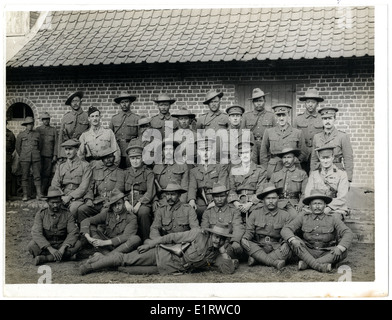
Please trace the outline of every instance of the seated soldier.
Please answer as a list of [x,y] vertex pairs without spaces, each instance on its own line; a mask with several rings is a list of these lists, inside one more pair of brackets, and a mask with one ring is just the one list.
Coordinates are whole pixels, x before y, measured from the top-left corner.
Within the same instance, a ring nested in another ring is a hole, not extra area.
[[323,193],[332,198],[332,200],[325,209],[325,213],[335,214],[343,220],[345,216],[349,213],[346,196],[347,196],[349,189],[349,183],[347,174],[344,169],[340,169],[333,163],[334,159],[334,145],[325,145],[325,146],[315,149],[315,152],[319,158],[320,164],[319,168],[311,171],[305,191],[305,197],[310,195],[311,190],[317,189],[322,191]]
[[32,239],[28,245],[28,250],[35,259],[35,265],[39,265],[50,262],[67,260],[76,258],[76,253],[81,249],[81,243],[78,239],[79,234],[79,230],[73,217],[68,210],[63,207],[61,198],[64,194],[59,188],[53,187],[49,187],[46,199],[48,207],[39,210],[35,216],[34,223],[31,231]]
[[229,203],[233,203],[240,211],[245,222],[251,211],[258,207],[260,201],[256,196],[256,194],[261,192],[266,181],[266,170],[261,166],[256,165],[251,159],[253,143],[252,142],[246,143],[240,142],[236,145],[239,153],[240,164],[233,166],[230,171],[229,180],[230,191],[228,201]]
[[190,272],[194,270],[207,270],[214,266],[218,267],[219,271],[226,274],[232,274],[238,266],[238,260],[232,260],[228,255],[225,248],[226,239],[232,237],[229,231],[229,226],[218,223],[211,229],[204,229],[198,228],[183,232],[173,233],[157,238],[146,244],[139,246],[137,250],[130,253],[125,254],[117,252],[104,256],[96,256],[89,259],[80,266],[80,274],[83,275],[108,267],[129,266],[156,266],[160,274],[168,274],[180,272]]
[[138,234],[143,242],[149,237],[151,222],[152,224],[151,204],[155,195],[154,174],[149,168],[147,168],[142,159],[143,147],[137,143],[136,139],[134,144],[131,142],[126,150],[130,160],[131,166],[125,170],[124,177],[124,193],[128,195],[125,204],[128,212],[132,212],[137,216],[138,226]]
[[175,182],[170,182],[165,189],[163,189],[166,199],[166,205],[159,207],[154,213],[154,220],[150,229],[150,239],[155,239],[159,237],[170,233],[187,231],[195,228],[199,228],[199,223],[194,209],[190,205],[182,203],[179,199],[181,194],[187,191]]
[[100,213],[92,217],[84,219],[81,224],[81,233],[87,240],[91,244],[100,252],[105,254],[112,251],[126,253],[133,251],[141,244],[141,240],[137,233],[138,228],[136,216],[132,213],[129,213],[125,207],[124,199],[125,197],[124,193],[117,189],[113,189],[107,204],[107,207],[103,207]]
[[64,148],[64,152],[67,159],[66,161],[58,165],[51,183],[51,186],[59,188],[63,191],[64,195],[62,198],[63,204],[68,207],[75,220],[77,220],[77,210],[84,203],[83,198],[87,192],[92,174],[91,166],[85,161],[80,159],[77,155],[78,149],[80,145],[80,141],[76,139],[69,139],[61,144],[61,147]]
[[276,187],[272,184],[267,184],[261,193],[256,196],[263,201],[263,207],[252,212],[247,222],[244,236],[242,237],[241,244],[245,251],[249,254],[248,265],[252,266],[258,263],[274,267],[279,270],[285,266],[286,262],[291,256],[291,251],[287,243],[283,242],[280,232],[284,225],[291,221],[292,218],[288,212],[279,208],[278,203],[279,196],[281,189]]
[[302,207],[302,200],[304,196],[306,186],[308,181],[308,177],[305,171],[299,168],[295,164],[295,157],[300,156],[300,150],[291,148],[284,148],[281,152],[276,155],[282,159],[283,168],[278,171],[273,172],[270,181],[272,183],[278,188],[282,189],[279,198],[278,207],[289,212],[293,217],[297,215],[297,213],[301,211]]
[[[320,190],[312,190],[311,194],[304,199],[303,203],[310,206],[310,211],[306,210],[287,225],[283,227],[281,234],[285,241],[288,241],[293,251],[300,259],[298,266],[298,270],[303,270],[309,267],[320,272],[330,272],[333,266],[347,257],[347,252],[353,240],[353,233],[338,217],[325,213],[326,205],[332,202],[332,198],[326,195]],[[302,230],[303,234],[301,238],[295,235],[298,230]]]
[[124,171],[116,166],[114,163],[115,159],[114,152],[110,147],[101,152],[97,160],[101,160],[103,162],[101,163],[97,161],[95,166],[92,170],[92,176],[88,190],[88,191],[84,197],[85,204],[81,205],[78,209],[77,218],[78,223],[89,217],[94,216],[99,213],[110,196],[114,188],[116,188],[123,192],[124,190]]
[[227,203],[228,193],[229,190],[225,186],[218,183],[214,183],[211,193],[215,205],[205,211],[202,217],[201,226],[203,228],[211,228],[218,223],[223,223],[228,224],[233,235],[229,240],[230,240],[227,246],[227,251],[230,257],[235,258],[240,258],[243,251],[240,242],[245,230],[239,210],[233,205]]

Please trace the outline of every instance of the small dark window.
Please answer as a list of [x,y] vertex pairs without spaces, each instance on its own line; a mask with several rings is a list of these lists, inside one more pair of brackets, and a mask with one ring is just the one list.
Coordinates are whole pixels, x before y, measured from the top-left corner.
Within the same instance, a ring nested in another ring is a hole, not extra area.
[[8,110],[7,111],[7,119],[12,120],[22,120],[26,118],[27,116],[34,117],[33,111],[32,110],[27,104],[20,102],[19,102],[10,106]]

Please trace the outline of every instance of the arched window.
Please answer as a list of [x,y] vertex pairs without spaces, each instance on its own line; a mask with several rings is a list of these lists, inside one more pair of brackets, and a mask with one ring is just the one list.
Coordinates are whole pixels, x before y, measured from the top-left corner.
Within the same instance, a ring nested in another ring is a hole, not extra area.
[[28,116],[34,117],[34,114],[30,106],[22,102],[18,102],[13,104],[8,108],[7,113],[7,119],[13,121],[18,121],[23,120]]

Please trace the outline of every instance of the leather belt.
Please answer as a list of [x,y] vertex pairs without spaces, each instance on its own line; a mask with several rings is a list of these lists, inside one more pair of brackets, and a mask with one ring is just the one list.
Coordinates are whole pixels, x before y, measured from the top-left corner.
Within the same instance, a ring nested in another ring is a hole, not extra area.
[[269,243],[271,242],[275,243],[279,242],[279,239],[278,239],[268,236],[259,235],[258,237],[258,241],[261,242]]
[[256,137],[254,137],[255,140],[260,141],[262,140],[262,137],[260,136]]

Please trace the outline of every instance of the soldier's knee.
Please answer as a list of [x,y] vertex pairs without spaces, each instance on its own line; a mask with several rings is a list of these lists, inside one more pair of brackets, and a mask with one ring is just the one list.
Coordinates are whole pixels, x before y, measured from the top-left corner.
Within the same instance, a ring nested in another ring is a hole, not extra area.
[[27,246],[27,249],[30,254],[34,257],[38,256],[40,254],[41,250],[37,244],[32,240],[31,240]]

